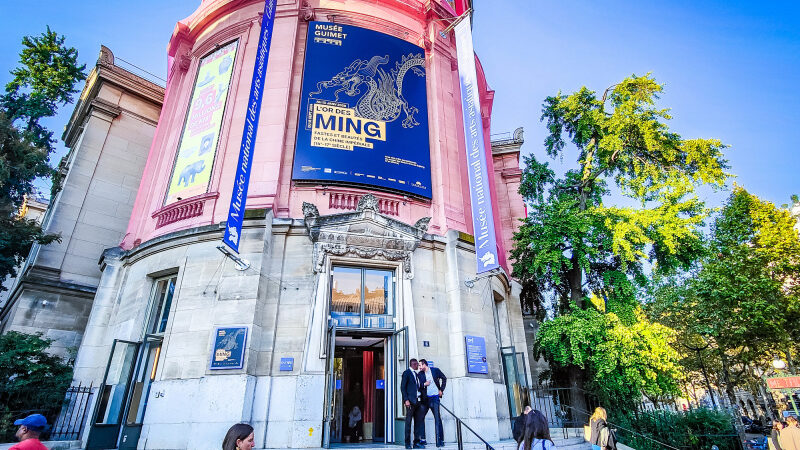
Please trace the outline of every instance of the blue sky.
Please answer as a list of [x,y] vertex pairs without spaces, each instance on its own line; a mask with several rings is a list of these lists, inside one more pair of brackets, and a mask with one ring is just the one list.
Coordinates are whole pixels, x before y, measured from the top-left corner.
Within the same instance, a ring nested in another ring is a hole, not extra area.
[[[686,137],[715,137],[730,145],[729,157],[736,182],[752,192],[779,205],[787,202],[791,194],[800,192],[800,153],[795,148],[800,140],[800,5],[791,2],[695,1],[674,1],[667,2],[563,0],[543,1],[475,0],[474,43],[495,94],[493,132],[511,131],[520,125],[526,129],[524,151],[541,157],[545,128],[539,121],[542,99],[559,91],[572,92],[583,85],[599,91],[629,75],[650,72],[667,87],[661,103],[673,109],[672,129]],[[47,25],[67,36],[67,42],[79,49],[80,59],[92,67],[101,43],[111,48],[115,55],[163,77],[166,69],[165,47],[176,21],[189,15],[200,4],[199,0],[73,1],[40,0],[33,2],[0,2],[0,83],[5,84],[16,62],[22,35],[40,33]],[[68,107],[46,124],[59,135],[73,108]],[[703,194],[710,204],[718,205],[726,194]]]

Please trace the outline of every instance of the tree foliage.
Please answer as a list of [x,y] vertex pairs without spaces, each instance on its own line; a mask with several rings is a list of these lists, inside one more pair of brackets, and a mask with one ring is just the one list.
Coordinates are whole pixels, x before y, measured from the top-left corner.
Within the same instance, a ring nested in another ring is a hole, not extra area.
[[[36,223],[17,216],[17,212],[27,197],[34,193],[34,182],[37,178],[53,176],[54,170],[50,165],[49,158],[54,149],[52,133],[41,124],[40,120],[55,114],[59,106],[70,103],[75,93],[75,83],[85,78],[84,65],[77,64],[77,50],[65,45],[65,38],[49,29],[36,37],[27,36],[23,38],[19,66],[11,72],[13,78],[5,87],[5,92],[0,98],[0,280],[16,275],[16,268],[27,255],[33,243],[47,244],[57,240],[59,236],[44,233]],[[53,183],[54,193],[60,188],[59,183]]]
[[[729,397],[733,398],[733,386],[744,388],[758,385],[760,374],[769,367],[774,355],[783,355],[786,349],[797,348],[800,337],[800,237],[794,227],[796,222],[787,211],[757,197],[740,187],[735,187],[713,224],[705,256],[693,270],[660,280],[656,283],[648,309],[652,318],[670,326],[680,326],[684,346],[698,348],[697,340],[709,345],[699,356],[714,369],[709,371],[716,385],[725,387]],[[686,366],[697,371],[696,356],[687,354]]]
[[[717,139],[685,139],[668,128],[669,111],[656,105],[664,88],[649,75],[632,76],[606,89],[601,96],[584,87],[572,94],[547,97],[541,113],[549,132],[544,145],[547,156],[562,161],[569,160],[565,174],[558,176],[548,163],[532,156],[526,158],[520,192],[528,205],[529,214],[515,235],[515,245],[512,251],[513,275],[521,281],[523,308],[543,320],[550,309],[557,319],[542,324],[538,337],[543,354],[558,375],[559,371],[574,387],[582,382],[612,399],[639,391],[655,396],[674,391],[676,351],[668,346],[673,338],[670,330],[650,323],[639,311],[636,296],[637,286],[645,283],[645,266],[663,272],[688,267],[702,253],[702,228],[709,211],[694,191],[699,185],[722,187],[727,179],[724,145]],[[606,312],[595,311],[587,298],[602,298]],[[623,205],[605,204],[613,193],[626,199]],[[660,367],[657,357],[666,358]],[[546,301],[552,295],[553,305]]]
[[541,324],[537,346],[539,352],[554,366],[553,370],[575,366],[587,372],[590,381],[587,388],[597,395],[602,403],[619,407],[635,405],[644,395],[655,401],[677,394],[679,385],[677,381],[680,377],[678,353],[673,347],[675,332],[668,327],[648,321],[640,311],[636,312],[637,319],[632,325],[625,325],[615,313],[604,313],[591,308],[579,309]]
[[[10,331],[0,336],[0,415],[3,419],[0,431],[0,435],[6,439],[13,438],[13,418],[19,418],[34,412],[57,412],[64,398],[65,391],[71,381],[72,367],[66,364],[59,358],[48,353],[47,349],[53,341],[40,336]],[[49,417],[51,425],[53,417]]]
[[[515,237],[516,243],[512,253],[515,274],[523,283],[528,308],[541,310],[545,292],[555,292],[560,301],[558,312],[567,312],[571,303],[581,307],[588,292],[604,289],[604,275],[611,270],[634,276],[640,275],[643,262],[655,263],[660,270],[688,265],[694,260],[702,244],[701,227],[708,210],[695,194],[695,187],[704,184],[722,187],[727,177],[727,163],[723,156],[724,145],[716,139],[685,139],[668,128],[669,112],[655,105],[663,89],[650,75],[630,77],[611,87],[600,97],[585,87],[570,95],[559,94],[545,100],[542,117],[550,131],[544,143],[547,156],[563,160],[568,154],[567,141],[577,150],[574,164],[561,178],[545,163],[533,156],[527,157],[520,191],[529,206],[529,214]],[[610,185],[637,206],[608,206],[602,201],[611,194]]]

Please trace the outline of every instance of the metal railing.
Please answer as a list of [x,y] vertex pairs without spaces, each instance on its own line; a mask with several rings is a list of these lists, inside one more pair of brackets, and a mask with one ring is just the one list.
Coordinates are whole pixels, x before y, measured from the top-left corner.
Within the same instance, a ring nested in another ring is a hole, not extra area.
[[89,413],[88,409],[92,395],[92,385],[87,386],[79,385],[68,388],[60,411],[54,422],[50,436],[50,440],[75,440],[79,439]]
[[[40,414],[44,416],[50,426],[41,434],[41,440],[76,440],[80,439],[82,431],[87,419],[92,396],[92,386],[78,385],[67,387],[63,400],[54,404],[23,409],[4,409],[0,407],[0,416],[5,416],[9,419],[18,419],[31,414]],[[0,424],[0,442],[12,442],[17,427],[12,426],[13,420],[7,423]],[[21,402],[17,399],[16,404],[26,404],[26,402]],[[29,401],[35,403],[34,399]]]
[[[680,450],[680,448],[676,447],[670,445],[652,438],[633,430],[631,430],[618,424],[606,420],[608,427],[618,434],[620,429],[621,430],[644,439],[655,445],[672,450]],[[591,416],[591,414],[587,411],[577,408],[571,406],[567,406],[568,409],[573,410],[577,412],[582,414]]]
[[[619,414],[609,411],[612,421],[607,422],[612,429],[616,429],[618,438],[620,442],[641,450],[685,450],[699,448],[710,448],[713,444],[722,450],[742,450],[742,443],[733,425],[734,415],[729,411],[723,411],[731,417],[730,433],[725,434],[709,434],[704,426],[695,427],[684,421],[686,414],[698,414],[699,410],[684,411],[672,401],[664,401],[657,404],[646,402],[633,405],[631,410]],[[591,413],[601,402],[591,393],[578,388],[562,388],[540,387],[530,388],[527,396],[531,407],[539,410],[547,417],[550,429],[562,428],[565,438],[568,437],[567,429],[581,429],[588,424]],[[680,443],[669,440],[676,436],[686,437]],[[631,420],[630,424],[619,422],[627,417]],[[576,394],[582,397],[577,403],[573,397]],[[585,408],[577,407],[581,403]],[[716,412],[708,411],[710,415]]]
[[492,446],[475,431],[466,424],[449,409],[443,405],[440,404],[440,408],[448,413],[455,419],[456,423],[456,438],[457,446],[458,450],[464,450],[463,440],[463,436],[462,427],[468,430],[484,444],[487,450],[495,450]]

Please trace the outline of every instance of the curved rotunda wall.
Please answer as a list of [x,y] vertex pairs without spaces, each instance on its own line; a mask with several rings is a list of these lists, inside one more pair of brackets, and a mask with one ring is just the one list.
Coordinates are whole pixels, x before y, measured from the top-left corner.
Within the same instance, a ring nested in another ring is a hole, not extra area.
[[[272,209],[275,217],[301,218],[303,201],[318,205],[322,214],[353,210],[360,196],[372,191],[381,201],[381,211],[408,224],[426,216],[433,217],[428,232],[443,235],[450,229],[472,233],[456,56],[452,34],[443,38],[439,32],[450,22],[438,20],[456,15],[447,2],[434,0],[422,1],[278,1],[246,209]],[[393,36],[425,49],[428,137],[430,149],[430,199],[379,189],[349,185],[292,182],[292,176],[308,26],[311,20],[356,26]],[[233,185],[260,28],[263,1],[242,1],[204,0],[196,12],[178,23],[168,46],[169,65],[166,98],[122,249],[128,249],[167,233],[225,221]],[[228,100],[207,112],[205,119],[220,124],[209,132],[195,130],[196,121],[186,119],[191,103],[215,95]],[[492,95],[480,70],[481,112],[487,139]],[[219,81],[212,90],[203,85],[210,63]],[[195,159],[193,168],[181,163],[186,152]],[[490,145],[487,141],[487,159],[491,167]],[[205,139],[205,134],[214,134],[213,139]],[[176,185],[185,189],[173,193]]]

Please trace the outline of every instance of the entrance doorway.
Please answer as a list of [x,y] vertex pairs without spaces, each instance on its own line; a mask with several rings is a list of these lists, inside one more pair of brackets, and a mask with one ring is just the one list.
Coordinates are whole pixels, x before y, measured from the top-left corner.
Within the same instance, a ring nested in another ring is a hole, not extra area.
[[366,443],[386,443],[385,435],[386,413],[386,382],[384,337],[348,336],[337,336],[334,353],[333,372],[334,385],[333,402],[333,423],[331,429],[331,443],[351,444]]
[[404,410],[399,390],[401,374],[408,366],[408,340],[406,327],[391,333],[381,333],[338,329],[332,322],[327,333],[327,348],[326,391],[324,405],[322,446],[326,448],[351,445],[402,442],[402,427]]

